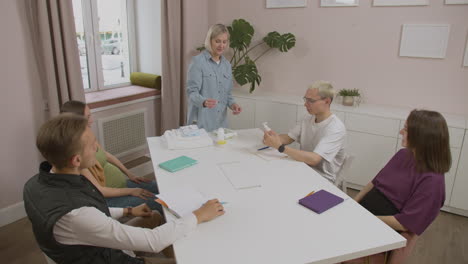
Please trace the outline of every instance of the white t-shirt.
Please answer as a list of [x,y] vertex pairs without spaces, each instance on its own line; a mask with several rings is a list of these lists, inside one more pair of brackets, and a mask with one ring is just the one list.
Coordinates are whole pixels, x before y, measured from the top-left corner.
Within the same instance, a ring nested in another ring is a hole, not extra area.
[[336,175],[340,169],[345,157],[344,147],[346,135],[346,128],[340,119],[333,114],[326,119],[319,123],[315,123],[315,116],[308,114],[306,114],[300,123],[288,133],[288,136],[300,144],[300,149],[306,151],[315,153],[321,156],[322,160],[319,164],[315,166],[324,177],[333,182],[335,181]]

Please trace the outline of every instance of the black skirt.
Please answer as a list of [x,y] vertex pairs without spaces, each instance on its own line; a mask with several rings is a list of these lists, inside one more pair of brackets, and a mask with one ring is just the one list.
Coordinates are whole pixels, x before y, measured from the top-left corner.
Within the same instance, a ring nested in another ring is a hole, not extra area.
[[377,216],[383,216],[394,215],[399,213],[399,211],[389,199],[377,189],[374,187],[367,193],[359,203],[371,213]]

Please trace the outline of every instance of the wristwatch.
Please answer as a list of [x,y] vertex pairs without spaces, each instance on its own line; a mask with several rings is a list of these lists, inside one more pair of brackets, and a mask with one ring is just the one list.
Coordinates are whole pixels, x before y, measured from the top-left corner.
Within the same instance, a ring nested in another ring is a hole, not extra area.
[[281,153],[283,153],[285,149],[285,144],[283,144],[279,146],[278,151]]
[[124,216],[131,216],[132,214],[132,207],[126,207],[127,211],[126,215]]

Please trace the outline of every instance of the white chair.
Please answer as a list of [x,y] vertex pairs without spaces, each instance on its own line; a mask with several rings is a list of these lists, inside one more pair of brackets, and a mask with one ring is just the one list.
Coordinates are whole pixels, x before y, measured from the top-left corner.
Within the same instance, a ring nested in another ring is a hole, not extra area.
[[339,188],[341,188],[343,192],[347,193],[347,185],[346,178],[349,173],[349,171],[351,167],[352,161],[354,160],[354,156],[350,154],[346,154],[342,165],[338,173],[334,184]]

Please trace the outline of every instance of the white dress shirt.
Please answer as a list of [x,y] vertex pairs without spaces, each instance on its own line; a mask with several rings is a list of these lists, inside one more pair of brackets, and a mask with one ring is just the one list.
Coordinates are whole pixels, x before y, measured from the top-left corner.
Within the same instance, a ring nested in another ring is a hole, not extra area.
[[53,230],[54,236],[57,242],[67,245],[86,245],[125,250],[148,252],[159,252],[196,228],[197,224],[196,216],[193,213],[182,218],[164,224],[153,229],[141,228],[122,224],[115,219],[119,218],[123,216],[123,208],[109,208],[111,217],[106,216],[104,213],[93,207],[82,207],[73,210],[60,218],[56,223]]

